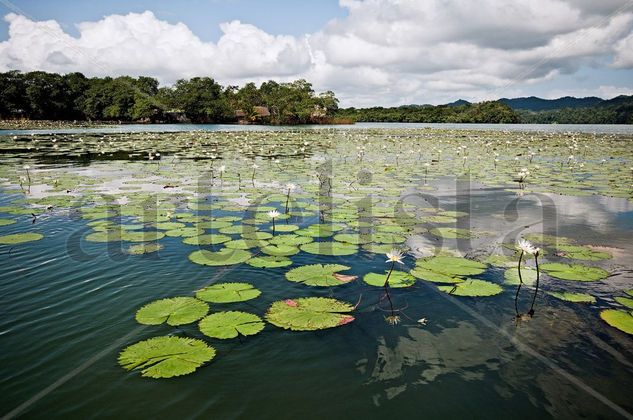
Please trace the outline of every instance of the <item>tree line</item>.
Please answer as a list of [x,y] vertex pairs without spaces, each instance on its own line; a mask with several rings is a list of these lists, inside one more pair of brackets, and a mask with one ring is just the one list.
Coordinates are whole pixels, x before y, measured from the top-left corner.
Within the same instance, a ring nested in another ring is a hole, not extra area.
[[381,107],[363,108],[351,108],[339,109],[337,116],[344,118],[350,118],[356,121],[373,122],[433,123],[520,123],[519,115],[508,106],[497,101],[487,101],[479,103],[462,105],[441,105],[437,106],[427,105],[413,105],[385,108]]
[[298,80],[290,83],[264,82],[258,87],[252,82],[242,87],[232,86],[224,87],[210,77],[197,77],[179,80],[172,86],[161,87],[155,78],[142,76],[136,78],[128,76],[88,78],[80,73],[58,74],[39,71],[25,73],[11,71],[0,74],[0,118],[7,119],[23,118],[37,120],[71,120],[218,123],[239,121],[278,124],[297,124],[329,122],[338,108],[338,100],[332,91],[316,94],[311,84],[304,80]]
[[633,124],[633,96],[622,96],[592,107],[536,111],[516,110],[499,101],[442,105],[413,105],[394,107],[338,108],[338,100],[332,90],[317,94],[310,83],[304,80],[282,83],[267,81],[258,86],[251,82],[243,86],[222,86],[209,76],[178,80],[173,86],[160,86],[155,78],[142,76],[100,77],[89,78],[80,73],[58,74],[39,71],[24,73],[17,71],[0,73],[0,118],[6,119],[155,122],[232,123],[290,124],[361,122],[479,123],[546,123]]

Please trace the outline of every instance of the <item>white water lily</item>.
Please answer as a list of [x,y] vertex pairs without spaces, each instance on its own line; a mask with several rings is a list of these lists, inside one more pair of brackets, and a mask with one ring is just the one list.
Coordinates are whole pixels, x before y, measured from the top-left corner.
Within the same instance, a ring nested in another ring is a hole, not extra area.
[[297,187],[297,185],[292,183],[288,183],[286,186],[286,188],[290,191],[292,191],[296,189]]
[[219,170],[220,173],[224,173],[226,171],[226,167],[225,165],[221,165],[218,170]]
[[518,245],[520,249],[524,252],[528,254],[533,255],[537,254],[540,250],[540,248],[534,247],[534,245],[530,243],[530,242],[522,238],[518,240]]
[[272,210],[268,212],[267,211],[267,215],[271,218],[273,219],[278,217],[281,214],[276,210]]
[[397,262],[401,264],[404,264],[402,260],[403,256],[402,252],[396,249],[392,249],[391,251],[386,253],[387,258],[386,262]]

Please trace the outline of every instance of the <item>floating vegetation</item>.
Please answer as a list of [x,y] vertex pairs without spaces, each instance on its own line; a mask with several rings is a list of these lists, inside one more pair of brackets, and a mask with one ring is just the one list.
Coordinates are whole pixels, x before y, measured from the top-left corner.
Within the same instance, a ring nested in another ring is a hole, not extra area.
[[[9,258],[40,251],[65,238],[58,232],[76,226],[91,253],[119,248],[130,255],[155,254],[127,259],[130,264],[148,264],[165,258],[173,272],[182,270],[193,283],[218,273],[224,281],[195,291],[195,297],[174,297],[151,302],[136,311],[137,322],[190,333],[197,321],[200,331],[209,340],[257,335],[268,322],[285,330],[310,331],[340,327],[372,311],[384,311],[388,325],[403,325],[411,336],[435,315],[417,313],[411,319],[403,310],[421,311],[420,299],[434,299],[413,286],[419,280],[434,283],[441,292],[462,297],[498,296],[479,303],[510,307],[513,290],[528,285],[532,313],[540,276],[534,264],[540,257],[548,261],[540,266],[547,274],[547,304],[568,310],[575,306],[558,301],[595,304],[602,292],[589,282],[579,294],[575,285],[557,280],[592,282],[607,278],[605,259],[616,275],[623,259],[617,249],[584,244],[569,228],[570,238],[530,231],[534,221],[521,217],[530,199],[553,195],[565,199],[588,196],[617,197],[625,204],[632,202],[629,137],[572,133],[521,133],[419,129],[361,129],[347,130],[286,130],[278,132],[207,132],[38,135],[3,138],[0,150],[8,164],[2,167],[4,200],[0,208],[1,244],[11,245],[40,240],[46,235],[47,240],[21,249],[4,248]],[[216,351],[202,341],[169,335],[143,341],[123,349],[118,362],[127,370],[140,370],[145,377],[162,378],[190,373],[214,358]],[[633,291],[614,298],[613,307],[599,313],[607,323],[630,334]],[[461,206],[456,188],[468,183],[484,194],[502,193],[490,200],[473,195],[472,206]],[[219,305],[258,308],[257,303],[270,307],[266,313],[231,311],[208,313]],[[518,234],[540,247],[539,256],[521,251],[513,239]],[[302,290],[302,297],[271,302],[285,290]],[[496,199],[509,195],[518,209],[498,207]],[[337,299],[343,295],[363,306],[357,315],[353,304]],[[233,268],[249,282],[230,281]],[[570,208],[592,198],[569,201]],[[597,319],[597,308],[583,307]],[[55,223],[68,215],[68,225]],[[401,309],[393,307],[404,296]],[[492,219],[479,219],[483,212]],[[252,341],[266,339],[264,333]]]
[[136,318],[137,322],[147,325],[157,325],[165,323],[174,326],[186,324],[194,322],[206,315],[209,309],[207,304],[195,298],[189,297],[175,297],[173,298],[168,298],[155,301],[148,304],[139,309],[136,314]]
[[140,370],[143,377],[153,378],[169,378],[189,374],[193,372],[205,363],[213,359],[216,353],[214,349],[201,340],[172,336],[150,338],[132,345],[124,349],[119,355],[118,362],[125,370]]
[[540,267],[550,276],[558,279],[587,282],[596,281],[607,278],[609,274],[606,270],[597,267],[587,266],[579,264],[549,263],[544,263]]
[[239,264],[247,261],[253,255],[249,252],[244,250],[237,250],[226,248],[224,248],[216,252],[205,250],[200,250],[192,252],[189,256],[189,260],[193,263],[210,266],[218,266]]
[[464,281],[453,285],[438,286],[439,290],[449,294],[458,296],[479,297],[492,296],[500,293],[504,290],[500,286],[494,283],[486,281],[474,279],[468,279]]
[[249,313],[237,311],[227,311],[212,314],[207,316],[200,321],[199,326],[200,331],[207,336],[219,339],[228,339],[235,338],[239,336],[249,336],[257,334],[264,329],[264,323],[259,316]]
[[43,239],[44,237],[42,234],[33,232],[29,232],[25,233],[20,233],[5,235],[0,236],[0,245],[15,245],[30,242],[37,241]]
[[613,327],[618,329],[628,334],[633,335],[633,313],[629,311],[612,309],[607,309],[600,312],[600,316],[605,322]]
[[289,270],[285,275],[287,280],[294,282],[302,283],[308,286],[320,286],[324,287],[329,286],[336,286],[345,284],[356,279],[357,277],[339,273],[350,269],[350,267],[337,264],[329,264],[325,265],[319,264],[314,264],[312,265],[306,265]]
[[584,293],[559,292],[545,292],[549,295],[561,300],[569,302],[578,303],[596,303],[596,298],[590,294]]
[[245,301],[257,298],[262,292],[248,283],[219,283],[204,288],[196,292],[196,297],[201,300],[213,303],[228,303]]
[[330,298],[311,297],[313,298],[304,298],[288,299],[281,301],[274,302],[268,310],[266,314],[266,319],[272,324],[281,328],[297,331],[311,331],[332,328],[344,325],[354,321],[354,317],[348,314],[354,310],[354,305],[334,299]]

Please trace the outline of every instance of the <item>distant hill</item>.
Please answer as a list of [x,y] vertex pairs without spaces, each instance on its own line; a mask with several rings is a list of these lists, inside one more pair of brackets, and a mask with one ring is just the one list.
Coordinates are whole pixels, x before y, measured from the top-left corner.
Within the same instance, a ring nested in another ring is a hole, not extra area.
[[468,101],[461,99],[459,99],[455,101],[450,103],[445,104],[445,106],[457,106],[470,105],[472,104]]
[[596,97],[591,97],[577,98],[568,96],[555,99],[544,99],[532,96],[511,99],[505,98],[499,99],[500,102],[504,103],[514,109],[537,111],[542,111],[566,108],[583,108],[596,106],[603,102],[603,99]]

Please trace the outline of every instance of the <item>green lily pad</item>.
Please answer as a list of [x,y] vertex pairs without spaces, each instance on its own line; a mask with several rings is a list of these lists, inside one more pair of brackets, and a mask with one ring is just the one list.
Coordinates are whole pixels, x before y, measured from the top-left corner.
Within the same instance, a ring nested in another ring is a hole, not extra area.
[[224,243],[230,241],[231,237],[226,235],[218,234],[206,234],[197,236],[188,237],[183,240],[183,244],[200,246],[205,245],[216,245]]
[[608,259],[612,258],[611,254],[604,252],[595,251],[590,248],[582,246],[574,245],[559,245],[556,250],[566,258],[581,260],[585,260],[594,261]]
[[265,246],[269,243],[266,241],[262,241],[247,239],[241,239],[237,240],[233,240],[224,243],[225,248],[246,250],[249,249],[262,246]]
[[268,241],[270,244],[277,245],[297,246],[313,242],[313,238],[306,236],[302,236],[290,234],[286,234],[284,235],[278,235]]
[[157,300],[146,305],[139,309],[136,314],[136,321],[145,325],[158,325],[164,323],[174,326],[191,323],[198,320],[207,314],[209,308],[207,304],[195,298],[189,297],[176,297]]
[[215,357],[216,351],[201,340],[172,336],[164,336],[151,338],[129,346],[120,353],[118,359],[120,366],[127,370],[140,370],[142,376],[153,378],[167,378],[185,375],[193,372],[198,368]]
[[485,271],[486,265],[480,262],[460,257],[444,256],[435,256],[416,261],[416,266],[439,273],[445,274],[452,277],[457,276],[464,276],[481,274]]
[[608,277],[609,273],[601,268],[576,264],[552,263],[545,263],[540,266],[549,276],[563,280],[582,281],[584,282],[601,280]]
[[165,237],[165,233],[157,231],[123,231],[119,234],[122,241],[137,242],[151,242],[159,240]]
[[325,242],[313,242],[299,246],[301,250],[313,254],[335,256],[353,255],[358,251],[358,247],[355,245],[349,243],[324,241]]
[[264,329],[265,324],[259,316],[250,313],[238,311],[228,311],[224,312],[220,312],[209,315],[202,319],[199,324],[199,328],[202,333],[212,338],[225,339],[237,338],[239,335],[246,336],[255,335]]
[[294,246],[284,245],[267,245],[269,246],[262,247],[261,250],[264,254],[275,256],[291,256],[299,253],[299,248]]
[[625,306],[630,309],[633,309],[633,298],[621,297],[614,297],[615,301],[624,306]]
[[295,331],[310,331],[331,328],[344,325],[353,321],[354,317],[348,314],[354,310],[354,306],[348,303],[331,298],[312,297],[310,298],[302,298],[290,299],[274,302],[268,310],[266,314],[266,319],[272,324],[281,328],[288,329]]
[[127,253],[133,255],[139,255],[151,253],[156,252],[163,249],[163,245],[157,243],[153,243],[145,244],[140,244],[129,246],[126,250]]
[[16,220],[12,219],[0,219],[0,226],[5,226],[13,224],[17,223],[16,222]]
[[257,257],[254,257],[248,260],[246,263],[254,267],[261,268],[278,268],[287,266],[292,265],[292,260],[286,257],[268,256],[261,256]]
[[216,252],[205,250],[199,250],[192,252],[189,256],[189,260],[197,264],[212,266],[232,265],[242,263],[251,258],[251,253],[244,250],[237,250],[226,248],[224,248]]
[[204,230],[198,228],[192,227],[184,227],[176,229],[172,230],[165,231],[165,235],[169,237],[193,237],[205,234],[204,233]]
[[545,292],[548,294],[558,299],[570,302],[577,303],[596,303],[596,299],[594,296],[584,293],[557,292]]
[[277,224],[275,228],[276,233],[283,232],[293,232],[299,229],[299,226],[291,224]]
[[197,291],[195,296],[199,299],[207,302],[218,303],[228,303],[245,301],[256,298],[262,293],[249,283],[235,283],[221,283],[209,286]]
[[438,286],[438,289],[446,293],[458,296],[480,297],[497,295],[502,292],[503,289],[497,284],[486,281],[474,279],[468,279],[463,282],[445,286]]
[[[396,288],[409,287],[415,284],[415,278],[410,274],[406,272],[394,270],[389,278],[389,287]],[[370,285],[374,286],[383,287],[387,278],[387,273],[383,274],[375,273],[367,273],[363,278],[364,282]]]
[[0,236],[0,244],[7,245],[13,245],[30,242],[41,240],[44,236],[39,233],[30,232],[25,233],[19,233]]
[[458,276],[438,272],[426,269],[420,266],[417,266],[411,270],[410,274],[417,278],[427,281],[438,283],[459,283],[464,281],[464,279]]
[[429,230],[429,234],[430,233],[435,236],[447,239],[467,239],[473,237],[472,233],[466,229],[455,228],[449,227],[440,227],[438,228],[433,228]]
[[633,335],[633,313],[623,310],[609,309],[600,311],[600,317],[611,326],[616,328],[628,334]]
[[285,275],[287,280],[294,282],[302,283],[309,286],[335,286],[348,283],[357,277],[339,274],[340,271],[350,270],[350,267],[337,264],[328,264],[324,265],[320,264],[313,264],[311,265],[305,265],[289,270]]
[[241,235],[242,238],[252,240],[267,240],[273,238],[273,234],[266,232],[252,231],[254,232],[246,232]]

